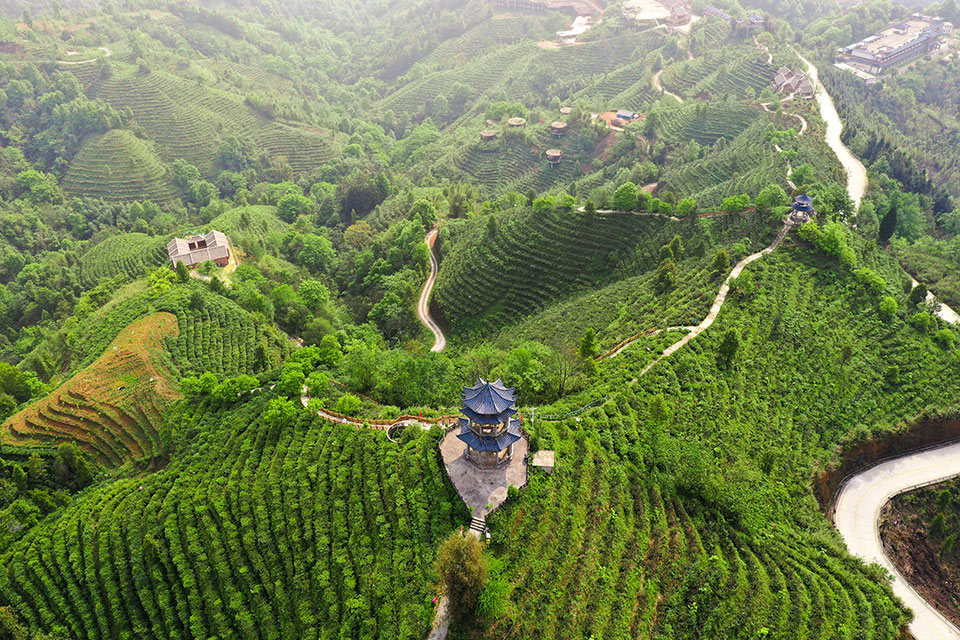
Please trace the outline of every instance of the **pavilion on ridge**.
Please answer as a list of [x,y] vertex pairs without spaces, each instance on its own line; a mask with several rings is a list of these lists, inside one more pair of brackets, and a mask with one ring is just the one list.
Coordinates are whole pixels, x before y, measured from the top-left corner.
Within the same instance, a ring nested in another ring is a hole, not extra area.
[[493,469],[509,463],[513,454],[514,444],[522,438],[520,430],[520,421],[513,416],[517,413],[516,404],[516,395],[514,389],[505,387],[500,379],[492,383],[479,378],[477,384],[472,387],[464,387],[462,412],[463,416],[459,418],[460,432],[457,437],[467,445],[465,453],[466,458],[482,469]]

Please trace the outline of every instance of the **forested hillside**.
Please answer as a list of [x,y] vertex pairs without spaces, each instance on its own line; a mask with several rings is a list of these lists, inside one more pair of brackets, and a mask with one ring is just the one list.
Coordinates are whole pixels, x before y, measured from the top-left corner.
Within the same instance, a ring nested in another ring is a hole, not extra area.
[[[847,7],[795,0],[692,3],[689,21],[658,2],[461,0],[340,3],[317,1],[78,0],[0,5],[0,640],[99,638],[545,639],[652,638],[905,639],[913,615],[895,595],[887,572],[852,555],[831,520],[828,487],[850,450],[957,413],[960,330],[948,305],[960,305],[956,84],[958,38],[870,85],[831,65],[838,49],[909,15],[912,9],[876,0]],[[448,459],[464,390],[480,378],[517,393],[516,423],[502,423],[520,448],[508,465],[487,472]],[[946,576],[955,571],[950,490],[907,500],[912,519],[898,531],[927,531]],[[186,263],[182,246],[222,232],[227,256]],[[781,68],[820,77],[815,96],[775,87]],[[960,21],[954,1],[921,8]]]

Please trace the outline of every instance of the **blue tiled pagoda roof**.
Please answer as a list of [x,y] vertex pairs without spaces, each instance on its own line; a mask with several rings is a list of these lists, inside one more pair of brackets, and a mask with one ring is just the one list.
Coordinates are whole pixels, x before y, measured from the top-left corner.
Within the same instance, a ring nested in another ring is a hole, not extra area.
[[461,408],[461,412],[475,423],[483,425],[489,425],[502,423],[512,416],[517,413],[517,409],[512,407],[504,410],[498,414],[489,415],[479,414],[465,406]]
[[516,395],[514,389],[505,387],[500,379],[491,383],[480,378],[477,384],[472,387],[464,387],[463,394],[463,410],[466,414],[468,410],[477,416],[499,417],[501,422],[504,417],[511,415],[516,409],[515,405]]
[[800,211],[812,211],[812,198],[807,195],[803,194],[795,197],[795,201],[793,204],[793,209]]
[[468,419],[461,418],[460,421],[461,432],[456,436],[462,441],[475,450],[480,451],[493,451],[498,452],[503,450],[521,439],[522,436],[519,430],[519,421],[511,419],[508,429],[497,436],[484,436],[478,435],[471,430]]

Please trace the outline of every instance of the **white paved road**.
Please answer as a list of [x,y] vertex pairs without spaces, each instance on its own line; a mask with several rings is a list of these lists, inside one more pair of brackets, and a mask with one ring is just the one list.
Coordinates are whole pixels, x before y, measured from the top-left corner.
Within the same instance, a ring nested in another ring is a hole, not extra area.
[[430,273],[425,284],[418,302],[417,311],[420,321],[434,334],[435,340],[430,351],[439,352],[446,347],[446,339],[441,329],[429,314],[429,298],[438,273],[438,263],[434,249],[438,231],[436,226],[426,234],[425,241],[430,251]]
[[910,633],[918,640],[960,640],[960,630],[946,619],[920,596],[907,582],[884,552],[879,532],[880,509],[894,496],[917,487],[941,482],[960,474],[960,443],[920,452],[879,464],[851,478],[843,487],[837,499],[834,521],[852,554],[881,565],[893,574],[893,590],[914,613],[915,617],[910,626]]

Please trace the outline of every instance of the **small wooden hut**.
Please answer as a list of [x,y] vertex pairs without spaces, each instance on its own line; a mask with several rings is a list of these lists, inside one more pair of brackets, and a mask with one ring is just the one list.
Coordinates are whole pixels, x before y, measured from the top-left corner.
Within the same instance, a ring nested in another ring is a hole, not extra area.
[[524,127],[526,122],[525,118],[517,117],[512,117],[508,119],[508,126],[515,128]]
[[485,129],[480,132],[481,141],[486,142],[490,142],[496,139],[497,135],[497,131],[492,129]]
[[561,163],[563,154],[562,150],[558,149],[548,149],[545,153],[547,161],[551,165],[556,165]]
[[562,121],[555,121],[551,123],[551,132],[555,137],[559,137],[564,135],[566,131],[567,127],[567,123]]

